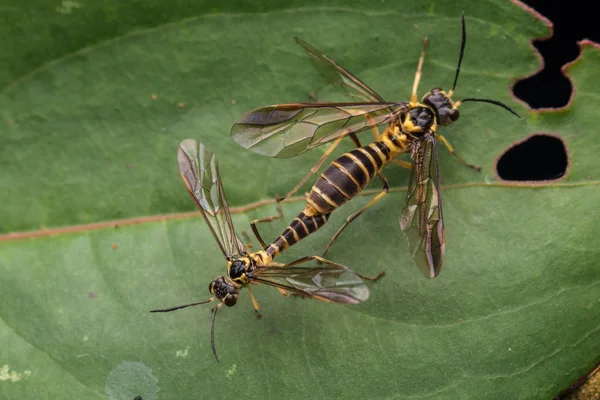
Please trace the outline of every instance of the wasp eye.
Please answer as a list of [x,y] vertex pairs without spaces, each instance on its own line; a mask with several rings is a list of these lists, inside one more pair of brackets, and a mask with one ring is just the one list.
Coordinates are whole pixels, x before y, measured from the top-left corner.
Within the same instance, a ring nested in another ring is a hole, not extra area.
[[451,109],[449,112],[449,119],[450,117],[451,121],[455,121],[459,118],[460,114],[461,113],[457,110],[459,109]]
[[238,295],[236,294],[228,294],[224,297],[223,302],[224,302],[226,306],[231,307],[235,305],[237,301],[238,297]]

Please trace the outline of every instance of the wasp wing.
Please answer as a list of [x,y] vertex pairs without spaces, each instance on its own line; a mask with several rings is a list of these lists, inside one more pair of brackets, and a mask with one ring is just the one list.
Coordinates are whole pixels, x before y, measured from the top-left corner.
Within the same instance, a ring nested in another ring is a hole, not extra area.
[[267,156],[281,158],[293,157],[311,149],[352,133],[356,133],[368,128],[389,122],[406,107],[406,103],[387,103],[296,103],[276,105],[263,107],[250,111],[239,118],[232,127],[231,133],[234,140],[242,146],[255,152]]
[[329,266],[317,267],[280,267],[258,266],[250,278],[252,282],[273,286],[295,294],[328,302],[351,304],[356,304],[367,300],[369,296],[369,289],[361,278],[350,269],[342,269]]
[[216,157],[211,151],[202,144],[192,139],[185,139],[180,143],[178,153],[178,160],[180,172],[189,193],[201,212],[226,259],[245,252],[245,248],[235,232],[225,197]]
[[295,37],[296,42],[306,51],[318,72],[335,86],[340,87],[348,97],[355,101],[362,101],[380,103],[385,103],[385,100],[364,83],[332,59],[299,37]]
[[439,274],[442,267],[445,249],[445,242],[441,198],[436,143],[434,134],[431,133],[414,142],[411,155],[412,161],[412,173],[407,193],[406,204],[400,218],[400,226],[406,237],[409,248],[417,265],[427,277],[434,278]]

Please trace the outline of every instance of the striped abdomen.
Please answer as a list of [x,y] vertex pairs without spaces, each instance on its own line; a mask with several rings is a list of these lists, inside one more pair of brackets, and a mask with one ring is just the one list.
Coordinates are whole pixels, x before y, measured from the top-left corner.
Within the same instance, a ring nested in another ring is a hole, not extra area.
[[330,165],[320,176],[307,197],[307,207],[305,211],[307,215],[327,215],[361,192],[377,174],[392,158],[390,151],[386,145],[381,142],[374,142],[368,145],[343,154],[334,161]]
[[316,231],[328,221],[329,214],[324,215],[308,216],[302,211],[290,224],[277,239],[266,247],[265,250],[272,259],[280,253],[280,252],[293,245],[310,234]]

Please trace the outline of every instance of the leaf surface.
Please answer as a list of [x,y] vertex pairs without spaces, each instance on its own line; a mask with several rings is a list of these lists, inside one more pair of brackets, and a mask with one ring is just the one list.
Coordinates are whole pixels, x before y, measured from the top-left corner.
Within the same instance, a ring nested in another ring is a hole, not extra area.
[[[455,97],[486,97],[506,102],[525,117],[520,120],[489,104],[465,103],[458,122],[442,131],[465,160],[483,166],[482,174],[462,167],[439,145],[447,247],[444,270],[438,278],[426,281],[414,265],[397,223],[410,174],[391,165],[385,172],[393,189],[385,199],[349,227],[332,248],[327,257],[368,275],[385,269],[387,277],[371,285],[370,300],[358,306],[340,306],[280,296],[273,288],[258,287],[253,291],[262,305],[263,319],[256,321],[248,295],[243,293],[237,306],[217,314],[216,343],[222,362],[217,365],[211,355],[209,306],[154,316],[148,310],[207,299],[209,281],[225,272],[225,262],[201,218],[166,219],[16,240],[0,237],[0,398],[174,399],[195,398],[345,398],[526,399],[551,398],[596,364],[600,350],[600,251],[596,245],[599,215],[597,115],[600,75],[600,50],[584,45],[581,59],[567,70],[577,92],[567,110],[528,112],[510,97],[510,83],[540,67],[529,40],[549,33],[545,25],[509,1],[485,1],[466,8],[468,42]],[[274,206],[245,207],[290,190],[325,150],[317,149],[295,158],[275,160],[246,151],[232,141],[228,132],[234,120],[249,109],[269,104],[309,100],[313,90],[321,100],[343,100],[340,94],[328,90],[292,36],[303,37],[366,82],[386,100],[408,100],[423,36],[430,38],[420,90],[451,86],[460,42],[460,8],[435,2],[412,2],[402,5],[343,1],[324,6],[264,3],[254,11],[240,6],[214,11],[202,3],[185,15],[179,3],[166,17],[147,22],[129,10],[130,24],[98,35],[108,41],[97,43],[74,22],[82,8],[41,21],[71,28],[77,44],[67,45],[67,39],[43,37],[33,70],[25,61],[34,37],[11,41],[13,60],[2,73],[7,84],[0,94],[0,233],[18,232],[188,211],[194,209],[177,171],[176,145],[187,136],[201,141],[217,155],[230,207],[239,207],[233,218],[238,230],[247,229],[250,220],[274,213]],[[565,180],[536,187],[503,185],[494,178],[494,161],[511,144],[539,131],[553,133],[566,140],[571,166]],[[369,199],[363,195],[336,212],[325,227],[281,256],[284,261],[319,252],[346,216]],[[304,205],[300,200],[284,204],[284,221],[260,227],[264,238],[274,238]],[[93,16],[111,15],[106,4],[84,11]]]

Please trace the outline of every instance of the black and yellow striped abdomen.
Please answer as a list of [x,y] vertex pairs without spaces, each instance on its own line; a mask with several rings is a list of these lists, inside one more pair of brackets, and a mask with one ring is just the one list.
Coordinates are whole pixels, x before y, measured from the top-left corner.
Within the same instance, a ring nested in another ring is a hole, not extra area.
[[365,146],[343,154],[334,161],[330,165],[320,176],[307,196],[305,208],[276,239],[261,252],[266,257],[274,258],[281,252],[317,230],[327,222],[330,213],[361,192],[392,158],[405,150],[393,141],[387,140],[387,142],[377,141]]
[[328,221],[329,214],[323,215],[308,216],[302,211],[279,236],[263,250],[272,258],[278,255],[280,252],[293,245],[310,234],[316,231]]
[[375,142],[368,145],[343,154],[334,161],[330,165],[321,175],[307,196],[307,208],[304,212],[308,215],[324,215],[330,213],[361,192],[392,158],[388,148],[383,142]]

